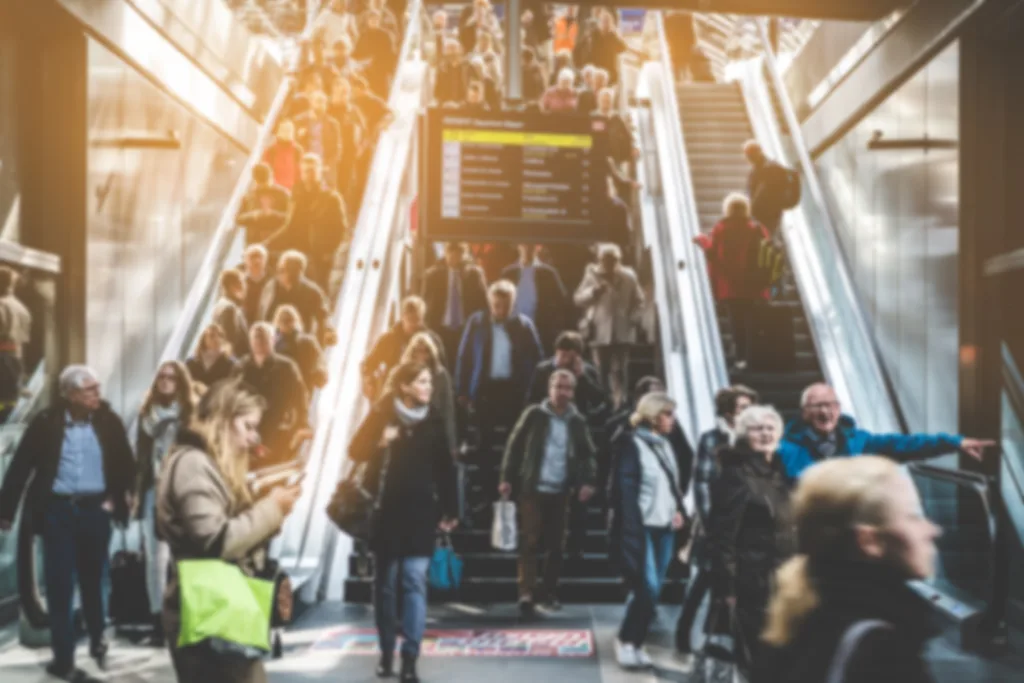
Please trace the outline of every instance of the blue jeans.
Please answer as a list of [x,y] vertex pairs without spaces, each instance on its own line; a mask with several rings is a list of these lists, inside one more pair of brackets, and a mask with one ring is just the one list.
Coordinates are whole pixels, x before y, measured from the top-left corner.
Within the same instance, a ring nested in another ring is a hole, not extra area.
[[92,648],[102,643],[105,624],[106,602],[103,586],[107,585],[108,561],[111,529],[110,514],[102,508],[100,502],[80,503],[54,498],[47,503],[44,516],[43,541],[45,585],[51,633],[51,641],[55,663],[62,667],[73,665],[76,636],[73,618],[73,601],[76,575],[78,582],[82,607]]
[[619,633],[619,641],[640,647],[646,639],[652,621],[654,617],[657,603],[671,561],[674,548],[675,532],[670,528],[657,528],[645,527],[646,543],[645,574],[642,584],[634,586]]
[[383,654],[394,653],[398,632],[396,590],[400,574],[402,592],[401,633],[403,640],[401,651],[402,657],[418,657],[425,628],[427,605],[427,572],[430,558],[422,557],[389,558],[377,555],[376,561],[374,601],[375,615],[380,650]]

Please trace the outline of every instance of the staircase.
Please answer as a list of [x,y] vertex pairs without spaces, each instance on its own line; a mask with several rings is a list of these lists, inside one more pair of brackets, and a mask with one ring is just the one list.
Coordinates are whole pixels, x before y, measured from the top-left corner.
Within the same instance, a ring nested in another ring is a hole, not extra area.
[[[709,232],[722,215],[722,203],[726,195],[733,191],[745,192],[749,167],[742,153],[744,142],[753,137],[742,93],[737,84],[729,83],[687,84],[678,86],[677,94],[694,189],[694,196],[703,233]],[[771,305],[787,307],[793,313],[796,355],[795,369],[782,372],[736,372],[730,368],[730,382],[744,384],[759,391],[763,403],[775,406],[787,421],[799,415],[799,396],[804,387],[823,378],[799,295],[791,274],[787,273],[782,284],[781,292]],[[728,316],[720,308],[718,317],[727,363],[733,369],[735,358]]]
[[[483,605],[517,602],[517,554],[513,552],[499,552],[491,548],[490,513],[474,518],[472,528],[459,527],[451,536],[454,548],[464,561],[464,577],[458,593],[431,595],[431,599]],[[566,553],[558,597],[562,603],[622,603],[628,595],[619,575],[609,560],[603,481],[596,495],[585,508],[581,542],[582,554]],[[369,603],[372,599],[373,556],[357,549],[349,559],[349,574],[345,588],[345,601],[352,603]],[[654,373],[657,357],[656,346],[644,344],[634,349],[628,371],[629,380],[633,383],[644,375]],[[496,493],[483,490],[478,483],[481,464],[465,464],[468,505],[496,499]],[[664,602],[681,602],[684,584],[682,567],[674,561],[661,597]],[[591,435],[599,450],[598,460],[606,465],[608,456],[607,443],[609,436],[601,429],[591,426]],[[496,446],[490,461],[498,465],[502,456],[502,450]],[[599,471],[607,471],[600,464]],[[476,443],[471,434],[470,443]]]

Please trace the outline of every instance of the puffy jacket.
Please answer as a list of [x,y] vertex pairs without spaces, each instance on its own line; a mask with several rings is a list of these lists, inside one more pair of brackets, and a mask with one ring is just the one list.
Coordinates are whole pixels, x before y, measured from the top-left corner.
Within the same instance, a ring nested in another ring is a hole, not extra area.
[[[837,446],[836,455],[847,456],[867,454],[887,456],[902,462],[929,458],[958,451],[963,440],[962,436],[945,434],[877,434],[858,428],[853,417],[842,415],[837,426]],[[788,424],[779,450],[788,478],[797,479],[804,470],[823,459],[818,449],[818,439],[812,427],[805,420],[798,419]]]

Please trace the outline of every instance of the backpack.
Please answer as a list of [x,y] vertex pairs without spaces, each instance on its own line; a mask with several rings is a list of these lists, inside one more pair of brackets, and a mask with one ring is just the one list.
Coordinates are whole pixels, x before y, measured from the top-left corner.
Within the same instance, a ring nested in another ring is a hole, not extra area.
[[781,198],[781,207],[785,210],[791,209],[797,206],[801,200],[801,181],[799,173],[793,169],[784,168],[786,179],[785,188]]
[[771,238],[760,241],[751,247],[756,251],[751,257],[750,261],[751,265],[750,276],[752,286],[758,289],[775,286],[781,279],[784,269],[786,254]]

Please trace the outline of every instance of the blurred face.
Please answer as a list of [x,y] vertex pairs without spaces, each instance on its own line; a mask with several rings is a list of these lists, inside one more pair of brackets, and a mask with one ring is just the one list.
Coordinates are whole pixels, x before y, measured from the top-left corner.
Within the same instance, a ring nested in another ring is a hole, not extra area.
[[333,48],[333,52],[335,60],[346,60],[350,55],[351,51],[351,47],[349,43],[345,41],[338,41]]
[[670,409],[665,409],[658,414],[655,420],[654,426],[654,430],[664,435],[668,435],[672,432],[675,422],[674,412]]
[[511,299],[504,295],[498,294],[489,296],[489,301],[490,311],[493,319],[497,321],[502,321],[506,319],[510,313],[512,305]]
[[462,265],[464,258],[464,252],[461,250],[446,250],[445,257],[446,264],[451,268],[456,268]]
[[224,346],[224,338],[219,329],[213,329],[207,330],[204,340],[204,350],[211,352],[220,352]]
[[253,331],[250,335],[250,344],[254,357],[261,359],[269,356],[272,350],[272,340],[261,331]]
[[752,405],[752,401],[750,397],[741,395],[736,400],[736,407],[734,412],[726,416],[726,420],[731,424],[735,421],[735,418],[747,408]]
[[619,262],[618,258],[612,253],[607,253],[601,257],[601,261],[602,269],[606,272],[611,272],[615,270]]
[[563,90],[571,90],[573,86],[573,79],[570,75],[564,74],[560,74],[558,80],[558,87]]
[[321,177],[321,168],[317,163],[302,162],[300,172],[303,182],[312,185],[316,185],[320,183]]
[[483,98],[481,90],[478,88],[470,88],[467,92],[467,102],[470,104],[477,104],[481,103]]
[[822,435],[830,434],[836,429],[841,413],[839,403],[834,391],[831,387],[821,384],[811,388],[806,397],[802,410],[803,419],[817,432]]
[[608,86],[609,76],[605,70],[595,71],[593,83],[595,90],[599,90]]
[[277,281],[282,285],[289,288],[293,285],[296,279],[295,275],[286,264],[282,263],[278,265],[277,272]]
[[422,324],[422,319],[416,311],[407,310],[409,311],[403,311],[401,318],[401,322],[403,330],[406,334],[412,334],[421,328]]
[[233,441],[233,446],[240,451],[246,452],[251,450],[260,444],[260,440],[258,428],[262,415],[262,411],[258,410],[254,410],[235,417],[232,421],[231,426],[232,427],[231,434]]
[[348,102],[351,96],[351,84],[346,80],[341,79],[336,82],[333,93],[336,102]]
[[770,454],[774,453],[778,446],[781,436],[778,426],[773,422],[767,420],[753,425],[748,428],[747,439],[752,449],[759,453]]
[[458,60],[459,56],[459,45],[455,42],[446,42],[444,48],[444,55],[449,61],[454,62]]
[[610,14],[606,12],[600,15],[599,20],[599,26],[602,31],[607,32],[611,31],[614,27],[613,20]]
[[413,404],[421,406],[429,403],[431,398],[433,388],[431,373],[427,370],[423,370],[416,378],[413,382],[402,387],[402,391],[405,397],[410,400]]
[[894,477],[891,485],[890,508],[890,518],[882,533],[888,540],[886,553],[904,570],[909,578],[924,579],[934,575],[937,550],[935,541],[941,534],[941,529],[924,516],[917,490],[908,477],[900,475]]
[[161,367],[158,371],[155,384],[156,391],[160,396],[167,397],[172,396],[176,393],[177,387],[177,374],[172,366],[166,365]]
[[607,91],[601,91],[598,96],[598,103],[599,109],[603,112],[607,112],[611,111],[614,103],[613,95]]
[[68,400],[75,406],[84,411],[92,412],[96,410],[100,407],[101,402],[100,383],[95,379],[90,377],[84,380],[80,386],[69,393]]
[[328,102],[326,97],[322,92],[318,92],[312,97],[311,102],[312,108],[315,113],[319,115],[326,113]]
[[585,85],[588,89],[594,90],[595,81],[595,74],[593,69],[587,69],[583,71],[582,77]]
[[367,22],[367,26],[371,29],[380,29],[381,20],[378,15],[369,15]]
[[574,397],[575,387],[573,381],[566,377],[562,376],[558,376],[554,381],[549,383],[549,399],[554,408],[558,411],[563,411],[568,408]]
[[295,132],[294,124],[290,120],[282,122],[278,127],[277,132],[277,138],[283,141],[290,142],[294,140]]
[[556,349],[554,355],[556,366],[562,368],[569,368],[573,367],[580,355],[574,350]]
[[423,345],[421,344],[414,349],[412,353],[412,359],[417,363],[425,365],[430,365],[432,361],[432,356],[428,349]]
[[750,164],[755,165],[760,164],[764,158],[763,150],[758,145],[754,145],[744,150],[744,153],[746,158]]
[[282,314],[278,321],[279,332],[287,335],[292,333],[296,330],[297,322],[294,316],[290,314]]
[[260,279],[264,276],[266,267],[266,259],[262,253],[253,251],[245,255],[245,260],[246,272],[255,279]]

